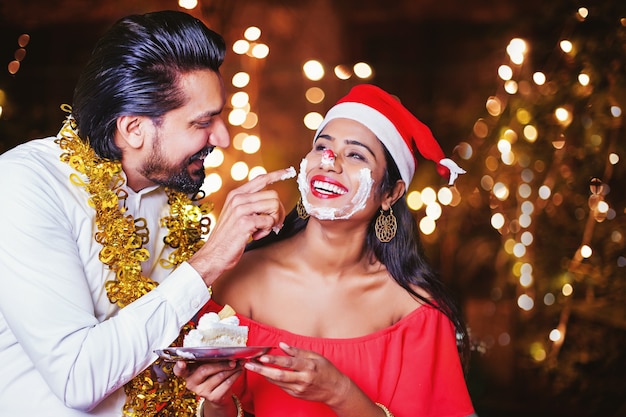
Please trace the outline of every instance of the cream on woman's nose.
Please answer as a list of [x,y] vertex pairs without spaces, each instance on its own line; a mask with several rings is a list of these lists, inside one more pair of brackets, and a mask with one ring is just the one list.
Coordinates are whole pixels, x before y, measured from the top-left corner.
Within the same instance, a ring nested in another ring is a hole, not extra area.
[[329,149],[325,149],[322,154],[322,158],[320,163],[320,167],[324,168],[325,167],[329,168],[333,168],[336,156],[334,152],[333,151]]

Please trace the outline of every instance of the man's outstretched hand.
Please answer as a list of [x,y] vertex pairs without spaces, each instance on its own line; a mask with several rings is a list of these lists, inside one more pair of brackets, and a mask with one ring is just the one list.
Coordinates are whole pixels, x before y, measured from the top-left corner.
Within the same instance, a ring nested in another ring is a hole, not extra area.
[[200,273],[208,287],[224,272],[233,267],[239,261],[247,243],[251,238],[256,240],[266,236],[273,230],[278,230],[282,227],[285,216],[285,209],[275,190],[265,189],[269,185],[276,182],[295,177],[295,170],[292,167],[260,175],[247,183],[229,192],[226,199],[218,220],[212,230],[207,241],[200,250],[189,259],[189,264]]

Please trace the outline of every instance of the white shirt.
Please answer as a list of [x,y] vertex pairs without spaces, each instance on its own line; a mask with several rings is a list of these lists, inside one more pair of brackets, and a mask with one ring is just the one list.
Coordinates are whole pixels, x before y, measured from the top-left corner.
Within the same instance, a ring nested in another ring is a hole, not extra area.
[[156,289],[122,309],[108,301],[104,283],[116,277],[97,257],[102,246],[94,240],[95,210],[87,204],[88,195],[84,188],[71,183],[69,177],[75,171],[59,159],[61,151],[52,137],[29,142],[0,155],[0,365],[0,416],[121,416],[124,400],[123,385],[156,359],[154,350],[170,346],[180,330],[209,299],[207,288],[198,273],[186,262],[173,271],[162,268],[158,262],[172,250],[162,242],[167,230],[159,225],[160,219],[170,211],[162,188],[154,187],[135,193],[128,188],[127,213],[147,219],[150,241],[144,246],[150,251],[150,259],[143,264],[143,274],[160,283]]

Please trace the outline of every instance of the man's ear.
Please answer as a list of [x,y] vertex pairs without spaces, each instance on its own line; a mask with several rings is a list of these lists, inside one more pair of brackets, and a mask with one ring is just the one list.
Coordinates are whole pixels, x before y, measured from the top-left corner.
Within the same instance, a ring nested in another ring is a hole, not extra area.
[[150,127],[147,118],[140,116],[121,116],[117,118],[116,126],[117,124],[117,140],[119,140],[118,145],[123,148],[128,147],[135,149],[139,149],[144,145],[144,141]]
[[405,191],[405,184],[403,180],[397,180],[394,186],[391,191],[385,197],[382,202],[381,206],[385,211],[389,210],[392,205],[400,198],[404,195]]

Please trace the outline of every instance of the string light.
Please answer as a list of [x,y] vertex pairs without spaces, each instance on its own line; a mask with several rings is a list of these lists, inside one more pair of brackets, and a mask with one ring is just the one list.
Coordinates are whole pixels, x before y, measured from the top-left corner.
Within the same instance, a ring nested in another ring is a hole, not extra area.
[[325,73],[323,65],[319,61],[315,60],[308,60],[303,66],[303,71],[306,78],[313,81],[318,81],[323,78]]
[[307,90],[305,94],[306,99],[311,103],[316,104],[320,103],[324,100],[325,96],[324,92],[321,88],[317,87],[312,87],[308,89]]
[[346,80],[350,78],[351,78],[352,74],[353,74],[351,69],[345,65],[339,65],[335,66],[334,71],[336,77],[341,80]]
[[178,3],[180,7],[189,10],[191,10],[197,7],[198,3],[198,0],[179,0]]
[[414,191],[410,191],[407,195],[407,203],[410,209],[416,211],[422,208],[424,204],[421,197],[421,193],[419,191],[413,190]]
[[[523,318],[559,312],[559,325],[545,330],[544,338],[525,343],[531,359],[554,367],[567,334],[568,318],[575,305],[583,311],[594,309],[595,287],[607,291],[614,279],[626,265],[626,258],[623,254],[625,210],[615,209],[609,184],[613,173],[622,172],[624,145],[620,142],[623,113],[621,92],[613,83],[622,79],[623,57],[611,67],[595,68],[598,62],[604,62],[610,52],[607,46],[589,41],[570,26],[562,34],[552,51],[554,56],[545,59],[549,71],[533,67],[529,53],[533,46],[526,40],[514,38],[507,47],[508,60],[497,67],[498,91],[485,101],[486,116],[475,120],[469,140],[454,149],[470,164],[468,172],[476,171],[477,185],[471,192],[472,202],[467,206],[470,211],[484,204],[491,211],[488,220],[501,237],[501,252],[496,256],[498,265],[510,262],[516,288],[515,300]],[[583,7],[570,15],[571,25],[589,20],[589,10]],[[589,194],[585,196],[584,177],[592,168],[597,176],[589,182]],[[600,221],[607,236],[603,240],[593,229]],[[546,255],[546,239],[554,239],[554,245]],[[501,280],[493,285],[502,294],[503,284]],[[596,48],[604,51],[601,59],[594,55]],[[489,194],[485,199],[473,198],[479,193]],[[572,248],[572,239],[579,239],[579,245]],[[626,17],[620,24],[626,27]]]
[[364,62],[360,62],[355,64],[353,68],[354,74],[358,77],[362,79],[368,79],[372,77],[373,73],[373,71],[370,65]]
[[311,130],[314,131],[318,128],[323,120],[323,115],[317,112],[310,112],[305,115],[305,116],[303,120],[306,127]]

